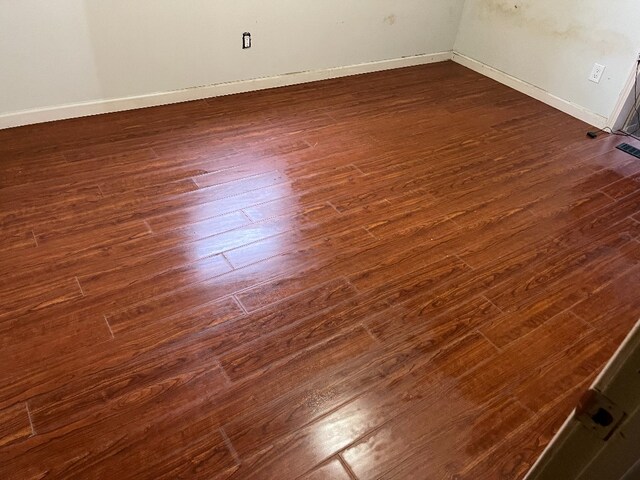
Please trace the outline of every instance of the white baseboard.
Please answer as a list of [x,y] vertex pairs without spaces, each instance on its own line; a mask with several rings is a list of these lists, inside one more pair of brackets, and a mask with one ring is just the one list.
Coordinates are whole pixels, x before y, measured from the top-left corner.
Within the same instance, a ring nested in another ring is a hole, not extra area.
[[454,52],[452,58],[453,61],[495,80],[505,85],[540,101],[598,128],[603,128],[608,125],[608,119],[602,116],[554,95],[540,88],[516,78],[506,73],[491,67],[467,56]]
[[608,120],[608,126],[615,131],[624,128],[628,118],[629,114],[634,107],[635,96],[632,96],[635,86],[636,78],[638,74],[637,65],[633,65],[624,88],[621,93],[611,115]]
[[452,59],[452,51],[443,52],[405,57],[328,69],[291,73],[278,76],[210,85],[167,92],[161,92],[137,96],[64,105],[0,114],[0,129],[51,121],[168,104],[271,88],[379,71],[444,61]]
[[291,85],[366,73],[451,60],[499,82],[599,128],[604,128],[609,123],[607,118],[551,94],[542,89],[459,53],[448,51],[399,58],[320,70],[298,72],[269,77],[189,88],[186,89],[113,99],[86,102],[13,112],[0,114],[0,129],[52,121],[175,103]]

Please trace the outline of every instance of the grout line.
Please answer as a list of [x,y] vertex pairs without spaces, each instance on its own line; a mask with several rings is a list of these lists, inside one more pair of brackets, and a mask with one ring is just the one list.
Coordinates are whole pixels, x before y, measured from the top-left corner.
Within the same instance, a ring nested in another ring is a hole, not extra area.
[[[348,276],[337,277],[339,278],[341,278],[350,286],[351,286],[356,293],[362,293],[351,281]],[[324,282],[327,283],[329,282]]]
[[[233,295],[246,292],[260,286],[265,286],[276,280],[284,279],[288,275],[290,275],[297,272],[297,271],[293,269],[289,269],[277,274],[267,280],[259,280],[249,286],[238,289]],[[242,270],[248,267],[267,262],[273,257],[269,257],[247,265],[243,265],[242,267],[238,268],[238,270]],[[229,296],[230,295],[224,295],[216,299],[220,300]],[[177,290],[179,291],[186,290],[188,286]],[[231,272],[227,272],[222,274],[222,275],[226,275]],[[203,282],[196,282],[197,285]],[[216,278],[222,276],[221,275],[217,275]],[[276,303],[281,300],[276,301],[271,303]],[[257,309],[263,308],[262,306]]]
[[352,163],[347,165],[351,166],[358,172],[364,176],[368,175],[366,174],[355,164]]
[[227,435],[223,427],[219,427],[219,433],[220,433],[223,439],[225,444],[232,456],[235,462],[239,465],[242,463],[239,455],[228,436]]
[[479,295],[491,304],[496,308],[502,313],[505,313],[504,310],[503,310],[499,307],[484,294],[481,294],[483,295]]
[[367,227],[362,227],[366,232],[366,233],[374,239],[379,240],[379,238],[372,233]]
[[[289,184],[289,180],[283,179],[280,181],[269,185],[253,188],[249,190],[239,193],[230,193],[216,199],[216,200],[209,202],[205,202],[205,204],[209,204],[219,200],[227,199],[257,191],[267,188]],[[211,189],[216,188],[221,185],[224,185],[235,182],[237,182],[240,180],[232,180],[230,181],[199,188],[198,189],[180,193],[176,195],[182,195],[189,196],[190,194],[194,194],[201,190]],[[244,178],[246,179],[260,175],[264,174],[257,174]],[[188,178],[197,186],[192,178]],[[181,180],[176,182],[169,182],[172,183],[177,183],[185,180]],[[183,210],[188,208],[186,207],[181,209]],[[262,203],[268,203],[268,201]],[[220,214],[215,216],[221,216]]]
[[240,209],[239,212],[251,223],[255,223],[255,221],[243,210],[245,209]]
[[226,258],[225,252],[220,253],[220,254],[225,261],[229,266],[231,269],[231,271],[236,270],[236,269],[227,257]]
[[516,403],[523,407],[523,408],[529,412],[533,415],[537,415],[538,413],[533,410],[525,404],[518,398],[517,397],[513,397]]
[[108,320],[106,314],[103,314],[103,317],[110,333],[113,340],[114,338],[115,340],[115,336]]
[[84,298],[85,294],[83,290],[81,285],[77,276],[74,277],[76,281],[81,293]]
[[325,111],[321,113],[325,115],[330,119],[334,122],[335,122],[339,121],[331,114]]
[[361,322],[360,325],[363,329],[377,344],[381,344],[382,343],[370,330],[365,324],[364,322]]
[[580,315],[574,312],[573,309],[579,303],[581,303],[581,301],[567,308],[567,309],[562,312],[563,313],[567,312],[573,315],[579,320],[586,326],[590,328],[595,328],[592,324]]
[[[381,421],[381,423],[367,430],[353,438],[351,442],[344,446],[340,453],[341,453],[353,447],[366,438],[374,435],[381,430],[385,428],[391,423],[399,417],[391,415],[391,417]],[[317,418],[314,422],[317,422],[322,419],[327,418],[345,405],[354,401],[372,390],[369,389],[353,397],[349,400],[343,403],[337,407]],[[416,409],[416,403],[404,410],[404,414],[410,413]],[[348,471],[349,473],[351,470],[347,463]],[[357,480],[357,478],[354,473],[354,478]]]
[[234,294],[230,297],[234,299],[239,306],[243,311],[245,315],[248,315],[249,313],[248,311],[240,300],[236,295],[237,294]]
[[[261,304],[250,312],[253,313],[267,308],[273,305],[282,303],[290,299],[294,299],[315,288],[318,288],[328,284],[337,279],[348,279],[344,275],[320,283],[316,286],[312,286],[298,292],[279,299],[266,304]],[[279,281],[285,278],[290,274],[298,272],[294,270],[286,270],[284,273],[276,275],[271,279],[254,284],[248,287],[243,288],[234,293],[232,296],[235,296],[239,293],[244,293],[258,287],[267,285],[275,281]],[[333,307],[325,307],[313,313],[308,314],[303,318],[307,318],[323,311],[327,311]],[[344,300],[338,303],[341,304],[348,300]],[[256,263],[265,262],[263,260]],[[235,300],[239,300],[237,296]],[[354,289],[356,288],[351,284]]]
[[216,173],[223,172],[230,169],[237,167],[237,165],[235,165],[230,167],[218,169],[208,170],[203,169],[202,173],[200,173],[196,174],[191,177],[187,177],[195,180],[199,177],[201,177]]
[[[354,332],[362,327],[360,324],[354,324],[353,326],[344,328],[333,335],[317,343],[306,346],[301,349],[274,360],[269,364],[260,367],[247,373],[244,373],[242,377],[238,378],[235,382],[245,382],[253,380],[258,376],[264,375],[265,371],[269,370],[273,368],[278,368],[295,358],[312,350],[320,348],[330,343],[344,335]],[[226,354],[237,352],[241,347],[249,347],[253,344],[257,343],[263,338],[272,338],[283,333],[282,330],[291,330],[302,321],[296,321],[294,324],[283,327],[276,331],[267,334],[263,337],[251,340],[246,343],[230,349]],[[335,408],[326,414],[328,415],[340,407]],[[310,315],[301,320],[307,320]],[[324,311],[331,309],[327,308]]]
[[192,193],[202,189],[204,187],[201,187],[192,177],[188,177],[190,178],[178,180],[171,182],[167,182],[169,183],[173,183],[177,184],[180,183],[185,182],[185,180],[191,181],[194,186],[195,186],[195,190],[188,190],[187,193]]
[[350,476],[351,480],[358,480],[350,465],[349,465],[343,457],[343,454],[344,450],[337,454],[337,457],[342,466],[346,471],[349,476]]
[[[548,318],[543,322],[531,330],[520,336],[518,340],[526,337],[532,335],[533,332],[539,329],[544,325],[557,317],[566,313],[572,315],[579,321],[585,324],[585,326],[593,330],[594,328],[591,324],[573,312],[572,309],[584,300],[579,300],[570,306],[552,316]],[[578,341],[583,336],[578,336],[574,343]],[[516,340],[513,340],[511,343]]]
[[219,359],[216,359],[215,362],[216,363],[218,368],[225,379],[226,380],[227,386],[231,386],[234,383],[229,376]]
[[597,192],[601,193],[615,202],[617,202],[617,199],[608,194],[604,191],[602,189],[598,189]]
[[539,218],[538,216],[531,211],[531,207],[529,206],[524,206],[524,209],[521,211],[523,211],[531,217],[531,219],[536,220]]
[[157,153],[156,147],[144,146],[145,149],[151,150],[156,159],[157,159],[161,158],[160,154]]
[[[276,258],[284,256],[288,253],[284,253],[280,252],[281,253],[275,253],[270,255],[265,258],[255,261],[255,259],[248,263],[239,265],[239,266],[234,268],[234,270],[239,270],[253,266],[258,263],[271,261]],[[235,247],[231,249],[221,253],[221,254],[228,253],[232,251],[239,250],[247,246],[255,244],[266,239],[261,239],[251,243],[243,245],[239,247]],[[269,281],[261,282],[250,287],[242,288],[241,291],[247,290],[252,288],[257,285],[265,283],[269,283]],[[292,232],[290,230],[273,236],[280,236],[286,233]],[[212,256],[219,255],[217,254],[213,254]],[[267,238],[271,239],[274,237],[269,237]]]
[[[276,172],[278,177],[283,177],[282,172],[275,168],[263,171],[258,171],[255,173],[251,173],[241,177],[230,180],[225,180],[205,186],[201,186],[202,189],[212,188],[230,184],[231,183],[239,183],[256,177],[270,175]],[[201,177],[206,175],[228,171],[243,165],[241,163],[233,166],[210,172],[197,176]],[[273,185],[267,185],[249,190],[247,191],[254,191],[266,188]],[[238,194],[231,194],[225,198],[241,195],[242,193]],[[190,177],[191,180],[198,177]],[[274,185],[278,185],[282,183],[278,183]]]
[[32,418],[28,403],[29,402],[25,402],[25,405],[32,432],[31,436],[35,436],[37,434],[35,428]]
[[[166,316],[159,317],[160,320],[167,321],[174,320],[186,313],[194,312],[200,308],[212,306],[233,297],[229,295],[225,295],[220,297],[214,297],[210,300],[205,302],[180,311]],[[128,310],[139,305],[144,304],[145,300],[143,300],[132,304],[126,307],[121,308],[110,313],[116,313]],[[152,298],[161,297],[167,297],[171,294],[162,294]],[[225,324],[228,322],[232,322],[235,318],[234,319],[226,320],[219,325]]]
[[473,271],[477,270],[476,269],[470,265],[459,256],[459,255],[456,254],[452,255],[468,267]]
[[460,229],[461,229],[465,228],[452,217],[448,217],[445,219],[451,222],[457,227]]
[[339,215],[343,215],[343,213],[338,210],[330,201],[326,201],[327,206],[328,205],[336,211]]
[[35,243],[35,246],[38,247],[39,245],[37,239],[33,230],[31,230],[32,235]]
[[490,339],[478,328],[474,330],[482,337],[499,352],[502,352],[502,349],[499,347]]

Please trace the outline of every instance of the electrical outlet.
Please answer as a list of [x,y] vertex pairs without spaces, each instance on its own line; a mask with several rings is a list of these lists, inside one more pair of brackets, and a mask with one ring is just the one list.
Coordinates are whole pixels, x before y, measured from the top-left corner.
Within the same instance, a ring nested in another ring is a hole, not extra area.
[[588,78],[591,81],[595,83],[599,83],[606,67],[603,65],[596,63],[593,68],[592,72]]

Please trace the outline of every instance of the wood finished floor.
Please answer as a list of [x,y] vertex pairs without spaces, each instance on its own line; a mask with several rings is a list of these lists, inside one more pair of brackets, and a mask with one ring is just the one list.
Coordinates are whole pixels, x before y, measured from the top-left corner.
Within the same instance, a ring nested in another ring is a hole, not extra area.
[[585,138],[587,125],[464,68],[448,62],[242,95],[0,131],[0,376],[0,476],[4,479],[59,478],[406,479],[520,479],[570,412],[576,400],[640,315],[640,161],[615,149],[620,137]]

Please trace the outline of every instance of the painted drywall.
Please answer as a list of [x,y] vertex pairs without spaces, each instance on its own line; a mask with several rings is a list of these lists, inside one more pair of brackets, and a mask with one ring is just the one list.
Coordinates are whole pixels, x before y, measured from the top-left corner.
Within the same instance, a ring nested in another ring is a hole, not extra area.
[[[579,2],[574,0],[466,0],[455,47],[456,52],[539,88],[557,97],[605,118],[612,114],[640,53],[640,2],[636,0],[583,0]],[[606,69],[600,83],[592,83],[587,78],[595,62],[605,65]]]
[[[464,0],[245,0],[0,0],[0,115],[14,112],[143,95],[312,70],[316,70],[452,50],[457,33]],[[241,38],[244,31],[252,32],[253,47],[243,52]]]

